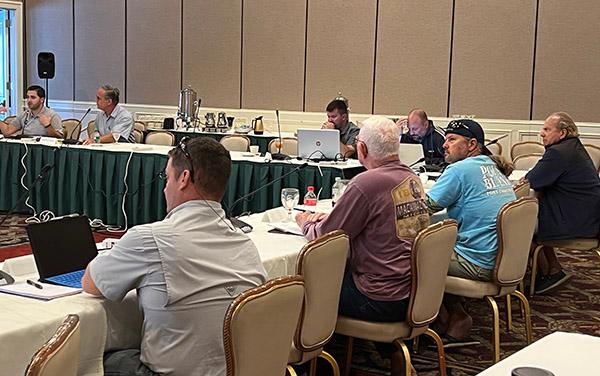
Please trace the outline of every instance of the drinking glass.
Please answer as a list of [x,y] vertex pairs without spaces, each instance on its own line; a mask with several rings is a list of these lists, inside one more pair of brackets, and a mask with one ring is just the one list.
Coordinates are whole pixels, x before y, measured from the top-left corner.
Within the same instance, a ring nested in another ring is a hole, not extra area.
[[292,211],[295,206],[299,204],[299,190],[295,188],[284,188],[281,192],[281,199],[282,205],[288,212],[288,217],[286,222],[292,222]]

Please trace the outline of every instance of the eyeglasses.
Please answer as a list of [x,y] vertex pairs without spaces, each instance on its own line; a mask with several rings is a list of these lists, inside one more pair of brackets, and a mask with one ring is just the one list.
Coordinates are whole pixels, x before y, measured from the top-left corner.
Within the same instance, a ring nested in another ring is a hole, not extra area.
[[450,130],[454,131],[460,128],[462,128],[468,131],[472,136],[472,138],[476,138],[476,136],[472,130],[469,127],[459,120],[452,120],[448,125],[446,130]]
[[186,136],[181,139],[181,140],[177,147],[177,148],[181,149],[189,164],[190,168],[191,180],[193,184],[194,182],[194,176],[193,161],[187,149],[186,143],[192,138]]

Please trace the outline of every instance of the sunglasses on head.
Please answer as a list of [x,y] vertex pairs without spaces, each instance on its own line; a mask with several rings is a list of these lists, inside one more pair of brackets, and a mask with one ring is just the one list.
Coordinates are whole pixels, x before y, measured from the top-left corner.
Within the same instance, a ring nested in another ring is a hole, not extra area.
[[182,138],[177,147],[177,148],[181,150],[186,158],[190,168],[191,180],[193,184],[194,182],[194,174],[193,161],[189,152],[187,148],[186,144],[191,138],[186,136]]

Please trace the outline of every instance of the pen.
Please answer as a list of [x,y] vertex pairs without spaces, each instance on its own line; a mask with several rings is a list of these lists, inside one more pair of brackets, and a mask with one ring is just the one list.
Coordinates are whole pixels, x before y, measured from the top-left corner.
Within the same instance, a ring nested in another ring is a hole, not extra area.
[[43,289],[43,286],[41,284],[29,279],[26,280],[27,284],[28,284],[35,287],[39,289]]

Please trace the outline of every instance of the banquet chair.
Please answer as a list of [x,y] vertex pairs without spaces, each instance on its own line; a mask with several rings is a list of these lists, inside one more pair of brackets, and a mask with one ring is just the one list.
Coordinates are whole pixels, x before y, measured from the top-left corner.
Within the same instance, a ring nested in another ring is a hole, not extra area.
[[414,241],[411,252],[411,271],[412,285],[409,304],[405,322],[376,322],[361,320],[344,316],[338,316],[335,332],[342,335],[348,336],[347,349],[344,370],[344,376],[350,375],[353,342],[353,338],[359,338],[367,340],[394,344],[404,354],[406,375],[411,375],[411,365],[410,354],[403,340],[412,339],[422,334],[432,337],[437,345],[440,375],[446,375],[445,356],[442,341],[438,334],[429,328],[429,324],[436,319],[441,305],[450,257],[456,240],[457,230],[457,221],[447,219],[441,222],[433,224],[419,232]]
[[175,144],[175,137],[172,132],[160,131],[152,131],[147,134],[145,138],[145,144],[159,145],[174,146]]
[[250,139],[246,136],[242,135],[228,135],[221,138],[220,143],[229,151],[236,151],[245,152],[249,150],[250,143]]
[[513,188],[515,194],[517,199],[525,197],[528,197],[530,194],[530,186],[529,182],[525,181],[526,182],[516,184]]
[[[281,376],[285,374],[291,345],[298,322],[304,299],[304,285],[302,276],[286,276],[271,280],[262,285],[244,292],[233,301],[226,312],[223,329],[223,339],[227,372],[227,376]],[[295,374],[292,368],[289,373]]]
[[[71,119],[65,119],[60,123],[62,123],[63,133],[66,139],[73,139],[78,140],[81,129],[78,125],[81,122],[77,119],[69,118]],[[74,131],[78,131],[78,134],[74,135]]]
[[583,145],[588,153],[594,164],[594,166],[599,173],[600,171],[600,147],[593,145],[589,144],[585,144]]
[[534,167],[537,163],[542,157],[542,154],[536,153],[530,154],[524,154],[520,155],[513,160],[514,168],[516,170],[529,170]]
[[[495,143],[487,145],[488,150],[490,150],[491,151],[493,155],[502,155],[502,145],[497,142],[495,142]],[[490,140],[486,139],[485,141],[486,145]]]
[[57,329],[53,336],[33,355],[32,359],[25,372],[25,376],[75,376],[77,372],[80,347],[80,333],[79,316],[74,314],[69,314]]
[[135,140],[135,143],[143,143],[144,139],[144,135],[143,132],[139,131],[139,130],[134,128],[133,131],[134,136]]
[[95,120],[92,120],[88,122],[88,127],[87,129],[88,137],[91,138],[93,137],[95,132],[96,132]]
[[532,340],[532,331],[530,311],[530,307],[526,297],[517,289],[525,274],[531,241],[537,220],[538,204],[536,199],[532,197],[524,197],[508,203],[502,207],[497,217],[496,225],[498,237],[498,250],[492,281],[480,281],[452,276],[446,276],[446,293],[469,298],[485,299],[491,307],[493,312],[494,364],[500,360],[500,352],[499,313],[495,298],[507,296],[516,296],[523,304],[526,329],[526,338],[529,345]]
[[322,349],[332,337],[336,325],[340,292],[349,248],[349,238],[342,230],[336,230],[320,237],[304,245],[298,256],[296,264],[296,274],[301,275],[304,279],[305,292],[304,305],[291,349],[288,363],[294,365],[299,365],[310,361],[310,376],[315,375],[318,356],[326,360],[331,366],[333,370],[333,375],[339,376],[339,368],[334,358]]
[[518,142],[512,145],[510,153],[511,159],[514,162],[517,157],[521,155],[528,154],[537,153],[542,154],[545,152],[545,148],[543,144],[539,142],[533,141],[521,141],[523,142]]
[[[298,143],[297,138],[289,137],[282,137],[281,140],[281,153],[290,156],[298,156]],[[279,139],[277,138],[270,141],[268,145],[268,151],[272,154],[279,153]]]
[[143,133],[145,132],[147,127],[146,128],[146,123],[141,121],[134,121],[134,129],[135,129]]

